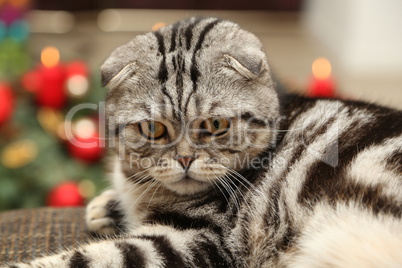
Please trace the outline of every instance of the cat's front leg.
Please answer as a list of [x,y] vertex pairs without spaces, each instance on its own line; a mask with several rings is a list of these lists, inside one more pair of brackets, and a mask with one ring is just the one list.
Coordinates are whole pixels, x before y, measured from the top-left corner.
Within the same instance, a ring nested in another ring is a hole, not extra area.
[[90,232],[99,235],[107,236],[120,233],[124,227],[122,223],[123,218],[124,214],[119,206],[118,196],[116,190],[107,190],[96,197],[87,205],[86,210],[85,218],[87,227]]
[[4,267],[23,268],[47,268],[88,267],[104,268],[137,267],[172,268],[181,268],[192,267],[196,268],[215,267],[235,267],[232,255],[225,245],[219,234],[207,229],[198,229],[179,230],[166,226],[160,226],[156,225],[141,227],[128,237],[94,243],[58,255],[41,258],[25,264],[14,264]]

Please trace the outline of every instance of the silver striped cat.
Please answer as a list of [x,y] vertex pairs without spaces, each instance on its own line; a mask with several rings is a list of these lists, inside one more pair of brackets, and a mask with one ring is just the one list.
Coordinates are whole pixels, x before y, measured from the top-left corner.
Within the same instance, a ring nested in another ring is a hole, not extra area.
[[6,267],[233,267],[244,268],[279,267],[402,267],[402,112],[364,102],[307,98],[285,93],[274,81],[260,41],[253,35],[231,22],[214,18],[192,18],[137,37],[114,51],[101,68],[103,83],[109,90],[106,103],[109,137],[112,188],[94,199],[88,206],[86,219],[89,230],[106,236],[104,240],[24,264],[14,264]]

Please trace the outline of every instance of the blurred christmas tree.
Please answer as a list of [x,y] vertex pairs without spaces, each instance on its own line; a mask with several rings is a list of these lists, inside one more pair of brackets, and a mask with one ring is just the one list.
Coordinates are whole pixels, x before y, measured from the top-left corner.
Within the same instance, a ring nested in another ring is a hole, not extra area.
[[[98,122],[101,122],[95,109],[104,98],[104,92],[101,88],[99,77],[90,75],[85,63],[81,61],[61,63],[58,50],[53,47],[44,48],[41,55],[41,63],[35,66],[26,49],[26,39],[28,35],[28,25],[23,19],[29,1],[15,0],[0,1],[0,210],[25,207],[34,207],[46,205],[61,206],[72,206],[84,204],[85,200],[104,188],[106,184],[101,159],[104,141],[99,134]],[[71,119],[65,117],[74,110],[78,110]],[[87,107],[76,108],[78,103],[86,103]]]

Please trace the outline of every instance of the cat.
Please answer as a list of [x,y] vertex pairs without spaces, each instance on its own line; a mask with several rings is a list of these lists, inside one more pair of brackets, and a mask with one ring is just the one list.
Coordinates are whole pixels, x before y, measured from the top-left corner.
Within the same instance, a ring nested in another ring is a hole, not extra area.
[[191,18],[137,37],[114,51],[101,67],[102,83],[109,88],[106,103],[109,137],[112,189],[106,191],[89,203],[86,218],[88,230],[106,236],[104,240],[24,264],[12,264],[8,267],[242,267],[402,267],[402,111],[358,101],[304,97],[287,93],[274,80],[261,43],[254,35],[232,22],[213,18]]

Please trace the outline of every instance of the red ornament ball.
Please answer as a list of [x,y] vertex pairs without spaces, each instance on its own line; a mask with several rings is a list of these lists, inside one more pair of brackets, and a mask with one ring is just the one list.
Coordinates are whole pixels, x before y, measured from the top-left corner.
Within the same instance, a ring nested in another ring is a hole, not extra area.
[[0,83],[0,125],[6,121],[11,117],[13,111],[14,105],[14,97],[11,89],[8,85]]
[[99,134],[96,132],[89,136],[75,136],[74,139],[69,141],[67,147],[68,145],[68,150],[71,156],[85,163],[94,163],[100,160],[103,154],[103,150],[100,146]]
[[88,68],[86,64],[84,62],[80,61],[73,61],[66,66],[67,77],[70,77],[76,75],[81,75],[87,77],[88,75]]
[[53,207],[75,207],[84,205],[84,197],[80,194],[78,184],[71,182],[66,182],[57,186],[51,190],[47,198],[47,205]]

